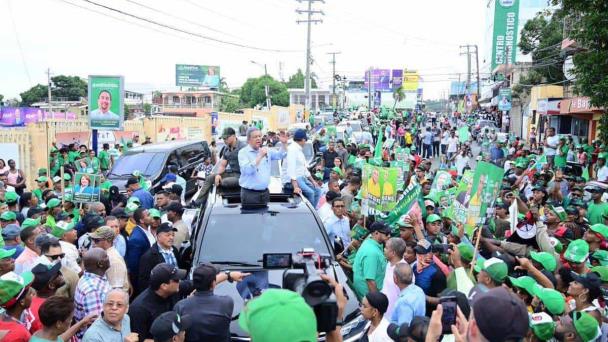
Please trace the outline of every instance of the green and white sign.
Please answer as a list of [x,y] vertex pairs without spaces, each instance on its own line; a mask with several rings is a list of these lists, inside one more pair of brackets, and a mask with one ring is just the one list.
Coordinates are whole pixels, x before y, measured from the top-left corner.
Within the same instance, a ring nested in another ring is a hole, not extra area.
[[511,110],[512,106],[512,89],[510,88],[500,88],[499,91],[498,105],[498,109],[502,111],[507,111]]
[[219,88],[220,80],[220,66],[192,65],[176,64],[176,86],[195,87],[200,87]]
[[108,130],[123,130],[124,110],[124,78],[121,76],[89,76],[88,83],[89,115],[89,123],[91,129]]
[[519,7],[519,0],[495,0],[494,24],[492,52],[492,62],[491,66],[492,70],[502,64],[511,64],[515,63],[517,46],[518,25]]

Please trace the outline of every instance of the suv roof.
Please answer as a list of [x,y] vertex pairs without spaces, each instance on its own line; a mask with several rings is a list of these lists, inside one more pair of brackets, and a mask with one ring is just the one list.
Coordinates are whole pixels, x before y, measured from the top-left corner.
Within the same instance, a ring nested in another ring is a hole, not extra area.
[[153,152],[162,152],[171,151],[179,148],[205,142],[202,140],[193,140],[189,141],[172,141],[153,144],[149,144],[135,147],[131,148],[126,152],[130,153]]

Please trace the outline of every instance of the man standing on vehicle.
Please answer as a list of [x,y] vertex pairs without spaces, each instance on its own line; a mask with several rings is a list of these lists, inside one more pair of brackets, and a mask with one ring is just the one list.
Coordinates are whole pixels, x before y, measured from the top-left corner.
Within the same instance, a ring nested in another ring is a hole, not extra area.
[[382,288],[386,266],[386,260],[383,250],[383,244],[390,238],[391,230],[388,226],[381,222],[375,222],[369,227],[370,236],[363,242],[356,255],[353,267],[353,279],[354,289],[359,299],[363,298],[369,291],[380,291]]
[[307,139],[306,131],[299,129],[294,133],[293,139],[294,143],[289,145],[287,149],[287,156],[286,160],[287,168],[287,172],[294,190],[293,192],[298,195],[303,194],[312,205],[316,209],[321,193],[321,189],[316,184],[307,167],[306,159],[302,150],[302,146],[306,143]]
[[223,140],[226,145],[221,152],[222,155],[216,172],[209,175],[206,179],[201,189],[197,203],[205,203],[207,199],[209,191],[213,185],[217,186],[221,184],[228,185],[236,184],[240,176],[240,168],[238,158],[238,154],[241,149],[247,145],[247,144],[237,139],[236,133],[233,128],[228,127],[223,130],[222,137]]
[[248,146],[241,149],[238,154],[238,158],[241,174],[239,180],[239,184],[241,187],[241,203],[246,206],[265,206],[269,200],[269,195],[268,186],[270,182],[271,168],[271,160],[278,160],[282,159],[286,156],[287,136],[285,135],[280,136],[282,147],[280,151],[269,151],[267,147],[262,147],[262,132],[256,128],[250,128],[247,133]]
[[324,174],[324,180],[327,180],[329,178],[330,170],[335,166],[334,162],[335,158],[339,157],[338,153],[335,149],[335,142],[331,140],[328,144],[327,150],[323,152]]

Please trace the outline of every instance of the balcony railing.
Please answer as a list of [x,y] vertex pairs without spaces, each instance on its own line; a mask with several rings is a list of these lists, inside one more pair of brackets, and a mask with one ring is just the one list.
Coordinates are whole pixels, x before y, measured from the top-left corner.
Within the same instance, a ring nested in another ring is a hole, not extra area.
[[187,104],[172,103],[168,104],[163,104],[160,106],[167,108],[184,108],[188,109],[201,108],[213,108],[213,107],[211,103],[203,103]]

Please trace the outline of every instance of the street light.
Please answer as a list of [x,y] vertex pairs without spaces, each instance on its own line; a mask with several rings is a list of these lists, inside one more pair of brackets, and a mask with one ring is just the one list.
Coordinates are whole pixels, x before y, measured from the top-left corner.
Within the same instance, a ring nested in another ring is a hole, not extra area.
[[267,67],[265,63],[264,64],[256,62],[257,61],[250,60],[250,63],[257,65],[264,68],[264,75],[267,76],[268,76],[267,69]]

